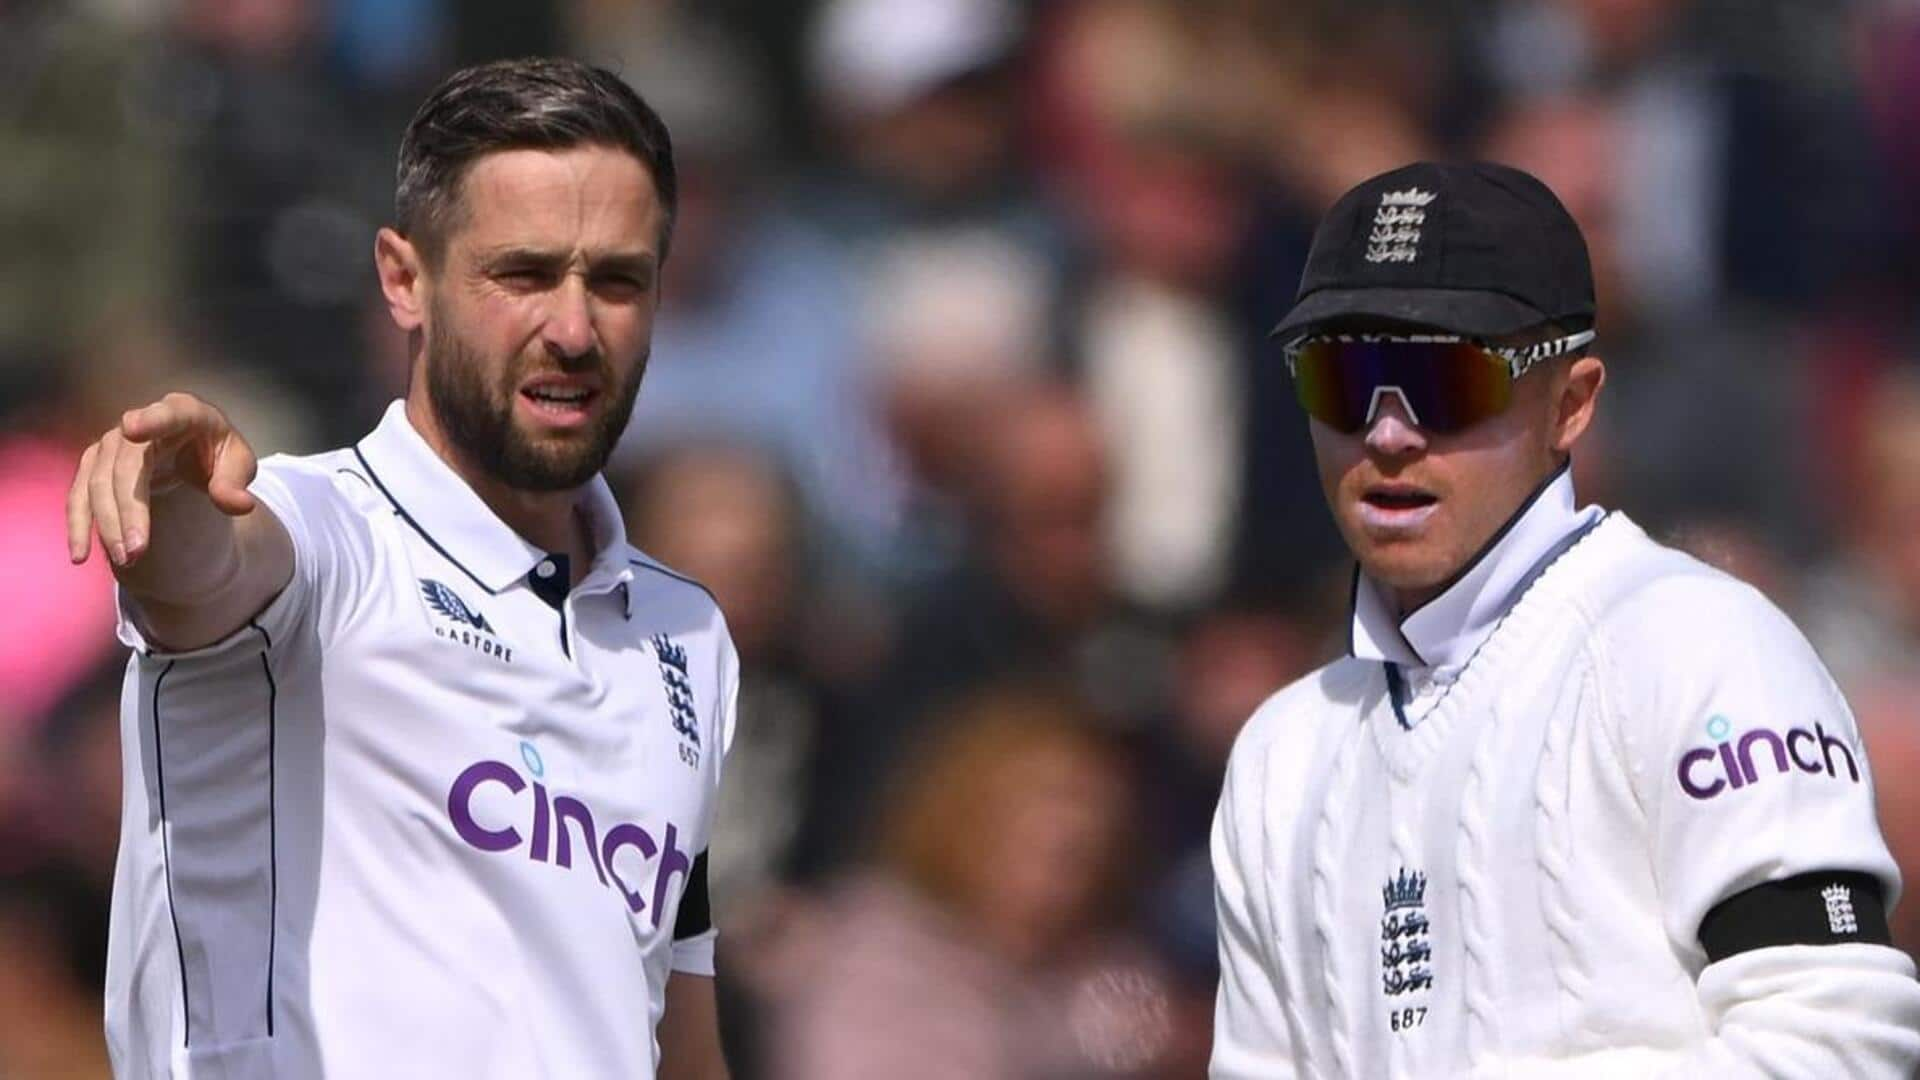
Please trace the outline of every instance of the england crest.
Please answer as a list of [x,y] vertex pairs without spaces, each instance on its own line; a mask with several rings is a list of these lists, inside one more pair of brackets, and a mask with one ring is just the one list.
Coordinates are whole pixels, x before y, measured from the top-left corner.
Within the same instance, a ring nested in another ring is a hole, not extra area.
[[1427,207],[1436,199],[1436,193],[1410,188],[1402,191],[1389,191],[1382,194],[1368,237],[1368,245],[1364,257],[1369,263],[1411,263],[1419,257],[1422,232],[1427,216]]
[[1432,986],[1430,926],[1424,903],[1427,882],[1424,873],[1403,868],[1383,888],[1384,907],[1381,938],[1381,960],[1383,972],[1383,990],[1390,997],[1427,989]]

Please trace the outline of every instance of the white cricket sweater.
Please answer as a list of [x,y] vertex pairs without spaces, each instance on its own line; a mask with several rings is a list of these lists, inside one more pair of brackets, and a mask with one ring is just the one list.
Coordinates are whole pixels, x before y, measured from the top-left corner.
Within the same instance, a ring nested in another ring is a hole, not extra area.
[[[1765,946],[1709,963],[1698,936],[1703,915],[1748,887],[1818,870],[1860,871],[1880,880],[1890,909],[1900,883],[1874,817],[1871,777],[1852,717],[1838,689],[1789,620],[1750,587],[1652,541],[1624,515],[1577,514],[1563,474],[1449,592],[1395,628],[1365,581],[1356,590],[1355,652],[1275,694],[1249,722],[1233,753],[1213,835],[1222,964],[1211,1075],[1217,1078],[1352,1077],[1909,1077],[1920,1062],[1920,991],[1910,959],[1891,947],[1861,943]],[[1391,662],[1410,700],[1397,711],[1388,689]],[[1834,927],[1850,913],[1843,898],[1827,901]]]

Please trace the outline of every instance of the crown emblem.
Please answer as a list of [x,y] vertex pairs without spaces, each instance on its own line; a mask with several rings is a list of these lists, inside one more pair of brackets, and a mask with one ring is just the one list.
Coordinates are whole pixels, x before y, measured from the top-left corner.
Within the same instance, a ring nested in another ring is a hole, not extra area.
[[1411,188],[1399,191],[1387,191],[1381,196],[1380,205],[1384,207],[1425,207],[1436,198],[1436,193]]
[[1835,935],[1858,934],[1857,916],[1851,901],[1851,890],[1847,886],[1836,883],[1824,888],[1821,894],[1825,903],[1830,931]]
[[1367,248],[1363,257],[1370,263],[1411,263],[1418,258],[1427,205],[1435,199],[1436,193],[1410,188],[1399,191],[1388,191],[1381,195],[1367,240]]
[[1421,872],[1410,873],[1403,867],[1396,877],[1389,880],[1383,890],[1383,898],[1386,911],[1390,912],[1402,908],[1423,906],[1427,877]]

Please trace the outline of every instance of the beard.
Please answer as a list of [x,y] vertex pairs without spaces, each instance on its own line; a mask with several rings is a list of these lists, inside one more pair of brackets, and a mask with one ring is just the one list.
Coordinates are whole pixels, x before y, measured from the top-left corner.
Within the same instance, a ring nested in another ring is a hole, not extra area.
[[479,350],[460,340],[442,314],[436,314],[433,325],[438,332],[428,334],[426,375],[429,400],[442,431],[456,451],[483,474],[516,490],[547,492],[570,490],[584,484],[604,468],[627,425],[648,363],[644,352],[623,384],[615,384],[613,370],[599,351],[561,361],[558,368],[568,373],[598,372],[603,394],[614,395],[596,421],[577,436],[539,440],[515,424],[517,390],[534,366],[521,358],[509,362],[497,381],[488,379],[487,366]]

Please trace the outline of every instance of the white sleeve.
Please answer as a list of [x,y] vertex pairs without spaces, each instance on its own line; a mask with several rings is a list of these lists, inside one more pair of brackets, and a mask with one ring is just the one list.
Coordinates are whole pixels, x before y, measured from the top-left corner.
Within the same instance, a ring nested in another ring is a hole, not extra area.
[[1751,946],[1727,950],[1713,963],[1701,939],[1703,919],[1727,899],[1754,887],[1815,873],[1859,874],[1877,884],[1890,910],[1900,881],[1878,827],[1866,751],[1843,696],[1796,627],[1753,589],[1725,577],[1700,575],[1660,584],[1602,630],[1612,710],[1647,814],[1652,860],[1668,941],[1691,969],[1714,1036],[1704,1047],[1680,1057],[1665,1057],[1662,1074],[1705,1076],[1778,1075],[1908,1079],[1920,1063],[1920,990],[1910,958],[1888,946],[1848,938],[1849,908],[1822,908],[1819,890],[1793,901],[1814,906],[1799,915],[1818,932],[1806,945],[1757,937]]
[[1698,990],[1703,1010],[1716,1035],[1702,1045],[1684,1050],[1632,1047],[1604,1050],[1570,1059],[1507,1058],[1485,1063],[1472,1074],[1476,1078],[1523,1076],[1535,1080],[1615,1080],[1620,1077],[1656,1077],[1665,1080],[1743,1080],[1775,1077],[1910,1080],[1920,1059],[1920,1002],[1911,961],[1899,950],[1873,945],[1778,946],[1739,954],[1709,966],[1699,977]]
[[704,932],[688,938],[675,940],[671,947],[672,952],[670,968],[672,972],[709,977],[714,977],[716,971],[715,958],[715,949],[717,941],[717,929],[710,928]]
[[1214,1038],[1209,1074],[1213,1080],[1293,1077],[1299,1075],[1280,998],[1279,975],[1267,937],[1268,889],[1261,838],[1264,829],[1266,745],[1244,743],[1233,754],[1212,828],[1211,853],[1215,879],[1220,979],[1215,1009]]
[[[263,634],[272,641],[289,640],[304,627],[319,627],[324,632],[337,625],[370,574],[374,548],[365,517],[345,498],[326,471],[304,460],[278,455],[263,460],[249,490],[289,533],[294,555],[294,572],[287,585],[259,614],[223,640],[193,651],[192,655],[217,655],[238,644],[256,641]],[[138,604],[117,586],[118,636],[123,643],[150,657],[174,656],[154,646],[144,632]]]

